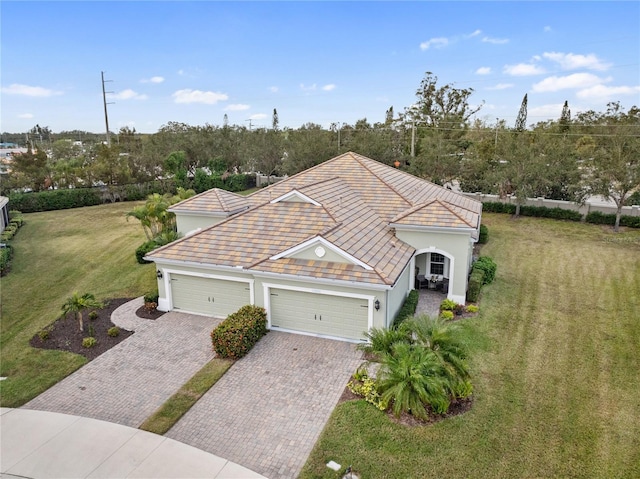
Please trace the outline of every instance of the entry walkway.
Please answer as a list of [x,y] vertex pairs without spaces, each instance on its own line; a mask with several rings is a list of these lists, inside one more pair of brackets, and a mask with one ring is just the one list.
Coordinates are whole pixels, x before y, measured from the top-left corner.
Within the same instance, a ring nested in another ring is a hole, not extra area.
[[419,290],[419,299],[415,314],[418,315],[425,314],[431,317],[437,317],[439,314],[439,308],[442,301],[447,298],[447,295],[440,292],[424,289]]
[[164,478],[267,479],[261,475],[229,461],[173,440],[147,432],[103,421],[57,413],[19,409],[1,408],[0,413],[0,447],[2,458],[0,465],[0,476],[4,479],[17,478]]

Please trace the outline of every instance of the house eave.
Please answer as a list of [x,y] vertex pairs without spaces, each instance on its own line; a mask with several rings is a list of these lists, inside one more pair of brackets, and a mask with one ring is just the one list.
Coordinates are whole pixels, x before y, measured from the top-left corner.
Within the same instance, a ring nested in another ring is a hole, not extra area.
[[215,265],[190,261],[184,261],[165,259],[156,259],[149,257],[144,257],[145,260],[154,262],[157,265],[166,265],[185,266],[217,271],[223,271],[250,274],[256,278],[278,278],[282,280],[286,280],[302,282],[312,284],[320,284],[351,287],[360,289],[364,289],[385,291],[393,289],[393,285],[383,285],[353,281],[337,280],[304,276],[258,271],[238,266]]
[[373,289],[383,291],[387,291],[392,289],[393,285],[383,285],[353,281],[335,280],[324,278],[317,278],[313,277],[276,273],[272,273],[260,271],[245,270],[257,278],[278,278],[283,280],[287,280],[307,283],[312,284],[320,284],[342,286],[352,287],[362,289]]
[[477,231],[476,228],[469,227],[463,228],[445,227],[431,226],[411,225],[407,225],[395,223],[390,223],[389,226],[397,231],[416,231],[437,232],[441,233],[442,232],[458,234],[463,234],[467,235]]

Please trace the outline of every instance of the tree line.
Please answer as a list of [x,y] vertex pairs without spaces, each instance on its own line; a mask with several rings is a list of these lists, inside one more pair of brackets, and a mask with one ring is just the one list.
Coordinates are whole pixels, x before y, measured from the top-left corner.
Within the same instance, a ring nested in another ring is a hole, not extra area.
[[271,175],[292,175],[347,151],[353,151],[390,165],[399,164],[400,168],[420,177],[442,185],[458,183],[464,191],[516,196],[519,206],[527,196],[581,202],[587,195],[600,194],[615,201],[619,208],[630,201],[638,201],[640,185],[640,109],[635,105],[627,110],[618,102],[609,103],[605,112],[587,111],[572,117],[568,103],[558,113],[558,119],[527,125],[527,94],[523,99],[514,125],[508,125],[504,120],[491,124],[476,118],[483,105],[472,107],[468,101],[474,89],[438,84],[438,77],[428,71],[416,91],[416,101],[400,113],[388,108],[383,122],[371,123],[364,118],[352,124],[334,123],[327,128],[310,122],[297,129],[279,127],[277,109],[273,111],[271,128],[252,128],[228,124],[226,116],[222,125],[191,125],[171,121],[153,134],[140,134],[128,126],[113,134],[110,146],[103,143],[103,136],[81,131],[53,133],[46,127],[37,126],[26,134],[2,134],[2,142],[26,143],[30,151],[14,158],[2,186],[3,191],[73,188],[98,184],[115,185],[147,182],[159,178],[175,177],[179,186],[190,189],[197,176],[255,172]]

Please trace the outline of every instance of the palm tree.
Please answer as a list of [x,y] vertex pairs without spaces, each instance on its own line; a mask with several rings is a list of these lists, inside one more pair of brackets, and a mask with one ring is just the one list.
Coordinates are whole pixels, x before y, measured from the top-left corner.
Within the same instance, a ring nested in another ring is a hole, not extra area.
[[103,304],[95,299],[94,294],[86,293],[81,296],[75,291],[74,294],[66,300],[62,307],[63,314],[66,315],[71,312],[76,314],[76,318],[78,319],[80,331],[84,331],[83,324],[83,313],[85,309],[94,308],[99,308],[103,306]]
[[430,405],[434,411],[441,414],[447,412],[449,405],[449,396],[445,378],[442,373],[441,362],[430,349],[420,346],[400,342],[394,345],[392,353],[384,356],[379,374],[379,389],[382,399],[391,403],[394,414],[398,416],[403,412],[408,412],[421,419],[428,419],[428,414],[424,404]]
[[363,351],[366,353],[380,356],[386,354],[391,354],[393,345],[400,342],[410,343],[410,332],[404,322],[399,325],[397,329],[377,328],[372,328],[364,334],[368,341],[365,343],[360,343],[356,348]]
[[421,315],[407,321],[416,343],[423,346],[433,352],[435,356],[439,361],[450,386],[450,391],[455,395],[458,386],[468,380],[470,375],[467,360],[468,355],[467,348],[462,336],[462,330],[459,324],[437,318],[432,318],[426,315]]

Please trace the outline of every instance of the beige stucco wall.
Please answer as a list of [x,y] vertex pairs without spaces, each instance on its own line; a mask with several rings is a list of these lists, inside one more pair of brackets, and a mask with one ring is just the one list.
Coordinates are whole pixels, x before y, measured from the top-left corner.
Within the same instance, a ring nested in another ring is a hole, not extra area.
[[193,231],[199,228],[203,229],[218,223],[226,218],[224,217],[218,217],[199,215],[186,215],[178,213],[176,215],[176,220],[177,230],[180,235],[184,236]]
[[[313,245],[298,252],[290,256],[292,258],[310,260],[318,260],[319,258],[315,253],[315,249],[319,246],[321,246],[320,243]],[[323,261],[343,263],[347,263],[354,264],[350,261],[349,261],[344,257],[338,254],[327,247],[322,246],[325,251],[325,255],[321,258]]]
[[[379,311],[372,310],[373,327],[385,327],[387,323],[387,309],[384,304],[387,300],[386,289],[374,289],[363,287],[352,287],[341,284],[321,283],[311,279],[307,281],[301,280],[285,280],[275,277],[255,275],[248,273],[222,269],[218,270],[194,267],[159,263],[155,267],[163,271],[163,278],[158,279],[159,304],[158,309],[165,311],[170,307],[167,291],[171,273],[192,273],[214,277],[224,277],[244,279],[250,282],[255,305],[265,307],[264,287],[265,283],[272,285],[287,287],[302,288],[312,293],[321,291],[325,292],[336,292],[369,297],[373,300],[377,299],[382,303]],[[408,273],[403,281],[408,291]]]
[[453,266],[449,269],[450,278],[448,298],[464,305],[466,298],[467,278],[471,259],[472,243],[470,233],[438,233],[425,231],[411,230],[404,230],[396,229],[396,237],[416,248],[416,254],[432,251],[441,253],[454,260],[449,264]]
[[412,270],[411,265],[408,265],[403,272],[399,279],[391,290],[387,292],[387,304],[382,306],[381,309],[386,308],[386,322],[385,327],[389,327],[395,318],[403,304],[411,288],[411,282]]

